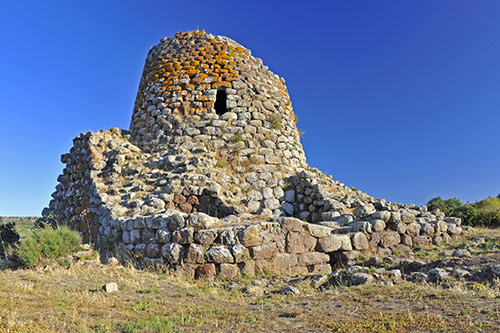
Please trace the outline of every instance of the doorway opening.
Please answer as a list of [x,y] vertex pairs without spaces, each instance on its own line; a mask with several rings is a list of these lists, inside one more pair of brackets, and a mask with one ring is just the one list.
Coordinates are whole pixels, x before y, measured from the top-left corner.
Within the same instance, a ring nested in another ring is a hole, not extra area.
[[228,111],[227,108],[226,99],[227,101],[227,95],[225,90],[218,90],[217,93],[216,97],[215,106],[216,114],[221,115],[227,112]]

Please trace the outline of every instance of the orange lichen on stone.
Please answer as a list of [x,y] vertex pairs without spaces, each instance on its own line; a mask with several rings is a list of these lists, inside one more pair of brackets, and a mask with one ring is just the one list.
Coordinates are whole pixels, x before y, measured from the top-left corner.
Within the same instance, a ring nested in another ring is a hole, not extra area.
[[220,81],[212,83],[212,87],[215,88],[222,87],[222,86],[226,87],[231,88],[232,86],[231,82],[225,81]]

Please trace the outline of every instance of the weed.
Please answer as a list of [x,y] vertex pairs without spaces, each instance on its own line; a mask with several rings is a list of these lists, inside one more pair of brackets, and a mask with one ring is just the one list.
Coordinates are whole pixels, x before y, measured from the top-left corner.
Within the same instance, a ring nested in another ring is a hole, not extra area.
[[488,286],[482,283],[477,282],[473,282],[473,283],[468,285],[467,287],[469,290],[478,291],[482,291],[488,289]]
[[234,134],[229,140],[229,142],[235,144],[233,143],[237,143],[243,141],[243,137],[242,136],[238,134]]
[[486,250],[491,250],[495,245],[495,240],[492,238],[488,238],[484,244],[485,251]]
[[270,116],[271,128],[274,129],[281,129],[281,117],[277,114],[273,114]]
[[133,311],[148,311],[149,309],[149,302],[141,302],[143,301],[139,302],[130,306],[130,309]]
[[150,288],[140,291],[140,293],[147,294],[159,294],[161,293],[161,289],[157,288]]
[[176,331],[177,324],[176,321],[166,317],[153,316],[149,318],[144,319],[140,319],[134,322],[130,322],[126,324],[122,327],[122,331],[125,332],[147,331],[162,332],[172,332]]

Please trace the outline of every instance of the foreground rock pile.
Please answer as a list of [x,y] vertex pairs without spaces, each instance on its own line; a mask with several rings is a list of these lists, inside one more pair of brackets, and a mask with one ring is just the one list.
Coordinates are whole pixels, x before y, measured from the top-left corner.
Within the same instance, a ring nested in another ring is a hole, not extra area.
[[311,273],[330,273],[335,266],[351,262],[364,250],[386,257],[397,250],[406,251],[415,245],[441,245],[462,233],[461,221],[417,206],[390,203],[350,188],[315,169],[308,167],[295,123],[295,118],[284,80],[271,72],[248,50],[226,37],[195,31],[164,39],[150,50],[142,77],[129,131],[118,129],[82,134],[74,140],[74,147],[61,158],[66,165],[49,206],[41,214],[46,217],[52,215],[81,232],[85,240],[104,250],[118,252],[125,257],[138,259],[141,264],[181,268],[194,276],[211,276],[234,277],[241,274],[252,275],[272,270],[292,275]]

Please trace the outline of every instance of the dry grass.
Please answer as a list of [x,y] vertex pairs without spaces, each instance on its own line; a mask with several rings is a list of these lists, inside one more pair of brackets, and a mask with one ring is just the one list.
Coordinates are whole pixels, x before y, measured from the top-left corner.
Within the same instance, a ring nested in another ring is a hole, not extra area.
[[[218,281],[219,286],[213,286],[207,281],[195,281],[171,274],[137,270],[132,268],[103,266],[84,266],[75,263],[70,269],[59,268],[48,270],[0,270],[0,332],[157,332],[202,331],[252,332],[269,331],[329,331],[352,332],[451,331],[481,331],[488,332],[500,330],[500,291],[498,282],[488,285],[475,285],[471,287],[459,281],[448,287],[430,284],[415,284],[401,281],[393,286],[368,285],[355,287],[342,287],[319,291],[312,289],[308,280],[274,280],[267,295],[251,298],[239,288],[229,288],[229,282]],[[292,283],[301,291],[301,295],[284,295],[276,291]],[[113,281],[118,283],[119,291],[115,293],[106,293],[100,289],[104,284]],[[499,231],[478,230],[471,237],[493,235]],[[250,279],[242,279],[237,282],[242,287],[251,283]]]
[[[319,292],[309,287],[306,281],[296,284],[302,294],[298,296],[290,296],[274,293],[260,297],[249,297],[240,290],[225,288],[225,283],[221,281],[221,287],[211,287],[208,282],[187,280],[178,276],[119,267],[89,267],[75,266],[69,269],[60,268],[48,271],[21,270],[0,272],[0,331],[19,332],[49,332],[58,331],[87,332],[91,331],[104,332],[124,331],[128,332],[179,331],[262,331],[289,330],[336,331],[369,331],[392,332],[411,330],[425,331],[446,330],[492,330],[499,329],[500,308],[499,293],[486,290],[474,291],[464,288],[443,289],[438,287],[405,283],[394,286],[366,286],[335,289]],[[117,282],[120,290],[116,293],[105,293],[100,289],[104,284],[113,281]],[[249,280],[241,280],[241,285],[247,284]]]

